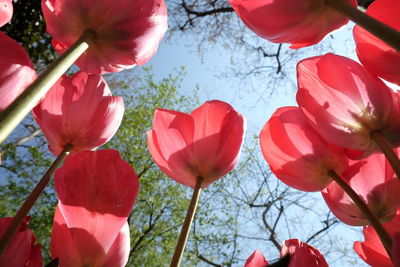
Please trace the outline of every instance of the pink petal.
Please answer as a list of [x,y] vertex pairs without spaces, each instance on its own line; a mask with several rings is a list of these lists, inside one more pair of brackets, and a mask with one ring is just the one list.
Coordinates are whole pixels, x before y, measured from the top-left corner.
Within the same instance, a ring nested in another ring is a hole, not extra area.
[[115,72],[145,63],[154,55],[167,28],[167,13],[164,1],[160,0],[131,0],[127,1],[95,0],[86,0],[78,2],[71,0],[42,0],[42,7],[46,22],[48,32],[53,38],[55,49],[61,54],[76,41],[85,29],[91,29],[96,31],[96,40],[76,63],[81,69],[90,73],[96,73]]
[[128,222],[125,222],[113,244],[107,255],[105,261],[102,266],[106,267],[125,266],[128,261],[130,252],[130,243],[129,226]]
[[[30,229],[28,229],[28,225],[29,217],[27,217],[22,223],[19,230],[13,239],[9,244],[7,249],[3,255],[0,259],[0,266],[21,266],[38,267],[42,266],[41,248],[40,245],[34,245],[36,239],[34,235]],[[0,218],[0,238],[8,226],[11,222],[13,218]]]
[[391,267],[393,266],[386,251],[381,242],[375,231],[374,231],[372,226],[367,226],[363,228],[363,233],[365,238],[365,242],[358,242],[358,241],[354,243],[354,249],[361,259],[363,259],[367,263],[372,266],[387,267]]
[[13,9],[12,0],[0,0],[0,27],[1,27],[10,21],[12,17],[13,13]]
[[153,129],[147,133],[149,149],[153,159],[162,170],[169,176],[178,182],[186,186],[195,187],[197,177],[203,177],[202,188],[206,187],[228,172],[233,169],[237,161],[244,136],[245,126],[245,119],[228,104],[216,100],[207,102],[189,115],[181,112],[161,109],[157,109],[154,116]]
[[[326,7],[323,1],[315,0],[301,0],[297,1],[285,0],[276,1],[270,0],[255,0],[251,1],[243,0],[229,0],[230,3],[238,15],[249,28],[261,37],[276,43],[292,43],[291,48],[298,48],[315,44],[322,40],[328,34],[332,31],[348,23],[348,19],[331,9]],[[347,1],[351,6],[356,6],[356,1],[352,0]]]
[[281,249],[281,257],[289,253],[291,255],[289,267],[329,267],[323,255],[319,251],[319,250],[309,245],[308,244],[297,239],[291,239],[285,241]]
[[261,252],[257,249],[258,250],[255,250],[251,256],[247,259],[244,267],[264,267],[269,266],[269,263],[265,258]]
[[65,219],[60,210],[60,205],[57,205],[54,218],[51,239],[51,254],[53,259],[58,258],[60,266],[67,267],[84,266],[84,263],[94,264],[90,266],[96,266],[95,263],[100,264],[105,257],[105,251],[96,239],[96,238],[83,228],[73,227],[69,227]]
[[91,150],[102,145],[112,138],[119,127],[123,116],[124,108],[122,98],[118,97],[112,97],[109,89],[104,79],[98,75],[89,75],[79,71],[70,78],[64,75],[48,93],[38,106],[33,110],[34,116],[44,133],[49,143],[50,150],[57,156],[66,144],[72,143],[74,153],[85,150]]
[[[0,66],[0,112],[10,105],[36,78],[36,72],[28,55],[22,47],[22,46],[2,32],[0,32],[0,59],[1,57]],[[0,3],[0,12],[1,10],[1,6],[4,5],[4,1]]]
[[[391,167],[383,154],[374,154],[363,160],[353,162],[351,166],[343,173],[342,177],[361,198],[367,204],[370,209],[381,222],[387,222],[392,220],[396,213],[396,211],[400,204],[400,200],[397,193],[400,192],[400,184]],[[369,222],[351,199],[343,190],[340,186],[333,182],[321,192],[328,206],[335,215],[337,217],[346,224],[357,226],[370,224]]]
[[[400,86],[400,74],[398,70],[400,69],[400,52],[385,43],[359,26],[355,26],[353,32],[356,45],[357,56],[361,62],[370,72]],[[396,0],[380,0],[378,1],[374,1],[368,8],[366,13],[371,16],[395,29],[400,30],[400,21],[397,17],[400,9],[400,2]]]
[[327,174],[329,170],[333,170],[341,174],[347,166],[347,160],[344,154],[344,150],[335,147],[329,144],[319,136],[311,126],[307,124],[306,119],[304,115],[298,107],[284,107],[276,110],[269,120],[263,128],[260,134],[260,144],[263,155],[269,165],[271,170],[281,181],[294,188],[305,191],[320,191],[332,181]]
[[121,158],[119,152],[115,150],[101,150],[96,152],[89,151],[81,152],[75,155],[68,157],[62,168],[57,170],[55,176],[55,187],[60,202],[59,207],[61,213],[69,229],[75,228],[84,230],[94,237],[106,253],[109,250],[123,225],[127,219],[133,207],[139,188],[138,177],[130,165]]
[[[350,59],[332,54],[306,59],[298,63],[298,85],[297,102],[309,121],[320,135],[328,141],[339,146],[362,151],[374,149],[370,136],[370,132],[375,129],[384,131],[393,127],[392,124],[398,124],[393,116],[398,114],[398,108],[395,104],[395,98],[393,92],[381,81],[367,72],[361,65]],[[395,132],[387,132],[386,135],[393,135]]]

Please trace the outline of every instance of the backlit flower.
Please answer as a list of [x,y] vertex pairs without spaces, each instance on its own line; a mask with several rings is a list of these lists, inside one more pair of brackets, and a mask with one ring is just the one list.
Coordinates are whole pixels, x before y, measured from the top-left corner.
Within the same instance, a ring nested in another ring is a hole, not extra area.
[[194,188],[198,177],[203,178],[202,188],[206,187],[232,170],[237,163],[243,141],[245,130],[245,118],[235,110],[228,104],[221,101],[214,100],[207,102],[189,114],[183,113],[176,111],[161,109],[157,109],[154,116],[153,129],[147,132],[149,151],[150,149],[153,159],[163,172],[181,184]]
[[75,63],[84,71],[91,73],[117,72],[138,65],[143,65],[154,55],[167,28],[167,11],[163,0],[42,0],[42,8],[46,21],[47,32],[53,37],[53,45],[58,52],[62,53],[69,47],[88,29],[95,31],[95,39],[86,52]]
[[[313,45],[319,42],[328,34],[334,30],[348,23],[348,19],[331,8],[326,6],[325,1],[321,0],[228,0],[235,11],[246,25],[259,36],[275,43],[290,43],[292,48],[298,48]],[[350,5],[355,6],[357,4],[355,0],[346,0]]]
[[64,75],[50,90],[39,104],[34,108],[33,113],[36,120],[40,126],[49,143],[49,148],[54,155],[58,155],[66,144],[73,144],[73,152],[87,150],[92,150],[97,147],[102,145],[112,138],[119,127],[124,113],[124,106],[122,98],[118,96],[112,96],[109,88],[105,81],[100,75],[90,74],[79,72],[70,77]]

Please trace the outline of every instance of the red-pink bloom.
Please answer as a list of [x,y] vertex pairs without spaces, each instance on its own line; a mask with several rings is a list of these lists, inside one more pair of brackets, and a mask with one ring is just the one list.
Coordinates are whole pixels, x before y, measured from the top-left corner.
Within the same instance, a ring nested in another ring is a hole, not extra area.
[[[392,220],[400,203],[399,192],[400,194],[400,184],[390,165],[386,160],[384,154],[374,154],[365,159],[352,162],[350,167],[342,174],[342,177],[360,197],[367,205],[373,214],[382,222],[388,222]],[[370,223],[363,213],[352,200],[336,182],[333,182],[321,192],[330,210],[344,223],[355,226],[366,225]]]
[[[299,48],[316,44],[332,31],[348,23],[348,19],[327,6],[323,0],[228,0],[236,12],[247,26],[259,36],[275,43],[290,43],[292,48]],[[356,0],[346,0],[351,6],[357,6]]]
[[125,266],[128,259],[130,248],[129,243],[129,230],[127,219],[131,211],[137,196],[139,187],[138,177],[131,166],[121,158],[119,152],[115,150],[102,150],[98,151],[85,151],[68,157],[64,165],[55,172],[55,187],[59,201],[55,215],[51,240],[51,257],[59,259],[60,267],[71,266],[107,266],[112,267]]
[[87,150],[91,150],[102,145],[112,138],[119,126],[123,117],[124,109],[123,99],[118,96],[111,96],[111,91],[103,78],[99,75],[78,72],[71,77],[64,75],[50,90],[42,101],[34,108],[33,113],[36,120],[40,126],[49,143],[49,148],[54,155],[58,155],[65,145],[69,143],[73,145],[73,152]]
[[251,256],[247,259],[244,267],[265,267],[269,265],[269,263],[265,258],[263,254],[258,250],[255,250]]
[[153,159],[162,171],[179,183],[194,188],[198,177],[203,177],[202,189],[206,187],[232,170],[237,163],[243,141],[245,130],[245,118],[235,110],[228,104],[221,101],[214,100],[207,102],[189,114],[163,109],[157,109],[154,116],[153,129],[147,132],[148,142],[148,146]]
[[306,59],[300,62],[297,67],[298,75],[298,83],[297,102],[311,124],[319,134],[329,142],[339,146],[361,151],[368,153],[377,149],[371,138],[371,133],[376,129],[394,146],[400,145],[400,124],[398,119],[400,115],[399,108],[394,92],[377,77],[372,75],[360,64],[348,58],[331,54]]
[[154,55],[167,28],[167,11],[163,0],[79,0],[42,0],[42,8],[46,21],[47,32],[53,37],[53,45],[58,52],[62,53],[75,42],[86,29],[90,29],[96,32],[95,40],[84,54],[75,63],[84,71],[98,74],[106,72],[117,72],[138,65],[143,65]]
[[[376,232],[372,226],[364,226],[363,230],[364,238],[363,242],[358,241],[354,242],[354,249],[358,256],[368,264],[375,267],[394,267],[387,253],[378,236]],[[394,238],[396,233],[400,231],[400,210],[398,210],[396,215],[392,221],[384,224],[383,225],[386,230],[391,237]]]
[[[28,55],[22,47],[14,40],[5,34],[0,32],[0,104],[0,112],[2,111],[18,97],[24,90],[28,86],[36,79],[36,72]],[[0,6],[2,5],[0,1]]]
[[[380,77],[396,84],[400,85],[400,52],[379,39],[359,26],[355,26],[353,32],[356,45],[356,49],[358,57],[362,64],[372,73]],[[398,17],[400,8],[400,1],[396,0],[380,0],[378,1],[374,1],[367,9],[367,14],[399,31],[400,29],[400,21]]]
[[[35,243],[36,239],[32,231],[28,227],[29,217],[26,217],[23,221],[18,232],[16,234],[12,241],[9,244],[7,249],[4,254],[0,258],[0,266],[8,266],[17,267],[21,266],[32,267],[42,267],[41,245]],[[8,217],[0,219],[0,238],[11,222],[13,218]]]
[[306,118],[302,112],[298,107],[284,107],[276,110],[269,120],[264,126],[260,134],[260,144],[263,155],[276,177],[286,184],[296,189],[310,192],[319,191],[326,187],[332,180],[328,175],[328,171],[332,170],[341,175],[347,166],[347,159],[345,155],[345,151],[328,143],[307,123]]
[[10,21],[12,17],[13,11],[13,9],[12,0],[0,0],[0,27],[1,27]]
[[319,251],[319,250],[297,239],[291,239],[285,241],[281,249],[281,257],[289,253],[291,255],[289,267],[329,267],[323,255]]

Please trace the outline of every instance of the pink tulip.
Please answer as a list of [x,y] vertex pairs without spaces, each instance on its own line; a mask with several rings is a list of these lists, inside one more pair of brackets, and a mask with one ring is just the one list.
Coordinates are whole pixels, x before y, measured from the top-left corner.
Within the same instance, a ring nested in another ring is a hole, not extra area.
[[[384,267],[393,267],[393,265],[375,230],[374,230],[372,226],[364,226],[363,230],[364,238],[363,242],[358,241],[354,243],[354,249],[358,256],[371,266]],[[394,241],[392,250],[396,250],[397,245],[396,240],[396,235],[400,230],[400,208],[396,214],[396,215],[392,221],[383,224],[383,226]]]
[[73,152],[77,152],[85,150],[91,150],[104,144],[111,139],[117,130],[121,122],[124,111],[124,106],[122,98],[117,96],[111,96],[111,92],[104,79],[99,75],[89,75],[83,72],[79,72],[70,77],[64,75],[51,89],[40,103],[33,111],[36,120],[40,126],[49,143],[49,148],[54,155],[58,155],[62,150],[65,145],[69,143],[73,145]]
[[243,141],[245,129],[245,118],[235,110],[228,104],[221,101],[214,100],[207,102],[189,114],[163,109],[157,109],[154,116],[153,129],[147,132],[148,142],[149,149],[153,159],[163,172],[179,183],[194,188],[198,177],[202,177],[203,181],[201,187],[204,188],[231,171],[237,163]]
[[371,138],[371,133],[376,129],[394,146],[400,145],[400,124],[398,119],[400,115],[400,107],[393,91],[389,88],[378,78],[372,75],[358,63],[350,59],[332,54],[305,59],[297,65],[298,76],[298,83],[297,102],[310,123],[321,136],[329,142],[339,146],[368,153],[378,149]]
[[116,72],[146,63],[155,53],[162,38],[167,28],[167,11],[163,0],[83,0],[79,1],[73,0],[42,0],[42,8],[46,21],[47,31],[53,38],[53,45],[58,52],[62,53],[76,41],[86,29],[94,30],[96,34],[94,42],[84,54],[75,63],[84,71],[98,74],[106,72]]
[[[382,222],[387,222],[392,220],[396,213],[396,211],[400,204],[399,191],[400,193],[400,184],[391,167],[385,158],[383,154],[374,154],[363,160],[357,161],[353,161],[350,167],[343,173],[342,177],[368,206],[372,213]],[[363,213],[336,182],[333,182],[321,192],[330,210],[344,223],[355,226],[366,225],[370,223]]]
[[319,250],[297,239],[291,239],[285,241],[281,249],[281,257],[289,253],[291,255],[289,267],[329,267],[323,255],[319,251]]
[[269,266],[269,262],[267,261],[263,255],[259,250],[255,250],[251,256],[247,259],[244,267],[264,267]]
[[0,0],[0,27],[1,27],[10,21],[12,17],[13,11],[13,9],[12,0]]
[[347,166],[347,159],[345,156],[345,151],[328,143],[322,138],[317,133],[307,122],[304,115],[298,107],[283,107],[277,109],[263,128],[260,134],[260,144],[263,155],[276,177],[286,184],[299,190],[311,192],[319,191],[326,187],[332,180],[328,175],[328,171],[333,170],[340,176]]
[[[290,0],[228,0],[243,22],[253,31],[261,37],[275,43],[290,43],[292,48],[298,48],[313,45],[319,42],[328,34],[334,30],[348,23],[348,19],[327,6],[323,0],[298,0],[294,1]],[[346,0],[351,6],[357,6],[356,0]]]
[[[17,267],[21,266],[32,267],[41,267],[42,265],[41,247],[39,244],[35,244],[36,239],[33,233],[28,227],[29,217],[26,217],[21,225],[19,230],[13,239],[9,244],[7,249],[3,255],[0,259],[0,266],[4,266]],[[0,238],[11,222],[13,218],[8,217],[6,218],[0,218]]]
[[63,166],[55,172],[55,187],[59,201],[55,215],[51,240],[51,257],[59,259],[60,267],[79,266],[108,266],[112,267],[125,266],[128,259],[130,248],[129,230],[127,219],[131,211],[138,193],[139,186],[138,177],[131,166],[121,158],[119,152],[115,150],[102,150],[98,151],[85,151],[68,157]]
[[[385,43],[359,26],[355,26],[353,33],[357,48],[357,55],[362,64],[372,73],[380,77],[396,84],[400,85],[400,52]],[[381,0],[375,1],[367,8],[367,14],[399,31],[400,29],[400,21],[398,18],[398,13],[400,9],[400,1],[396,0]]]
[[[36,72],[28,55],[22,47],[14,40],[5,34],[0,32],[0,104],[0,112],[4,110],[10,104],[36,79]],[[0,7],[2,4],[0,1]]]

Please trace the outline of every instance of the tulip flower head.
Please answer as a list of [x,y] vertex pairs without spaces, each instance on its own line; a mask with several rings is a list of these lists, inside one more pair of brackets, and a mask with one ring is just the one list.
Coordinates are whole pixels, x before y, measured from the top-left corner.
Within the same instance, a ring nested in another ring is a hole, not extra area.
[[46,22],[47,31],[53,38],[53,45],[58,52],[62,53],[76,41],[86,29],[95,31],[95,39],[86,52],[75,63],[84,71],[98,74],[108,72],[116,72],[146,63],[155,53],[162,38],[167,28],[167,11],[163,0],[83,0],[79,1],[73,0],[42,0],[42,8]]
[[281,257],[290,252],[291,257],[289,267],[329,267],[323,255],[319,251],[319,250],[297,239],[291,239],[285,241],[281,249]]
[[111,92],[103,78],[99,75],[78,72],[71,77],[64,75],[50,90],[42,101],[34,108],[33,113],[36,120],[40,126],[49,143],[49,148],[54,155],[58,155],[66,144],[72,144],[73,148],[72,152],[77,152],[85,150],[92,150],[97,147],[102,145],[112,138],[121,123],[124,111],[124,106],[122,98],[117,96],[111,96]]
[[372,75],[358,63],[348,58],[331,54],[306,59],[300,62],[297,67],[298,75],[298,83],[297,102],[308,119],[308,121],[321,136],[329,142],[339,146],[354,150],[362,151],[367,154],[378,149],[370,136],[374,131],[378,131],[395,147],[400,145],[400,124],[398,118],[400,105],[397,104],[397,99],[393,91],[378,78]]
[[59,258],[60,267],[93,266],[103,266],[116,267],[123,266],[127,263],[130,250],[129,228],[127,223],[127,219],[132,209],[138,193],[139,186],[138,177],[131,166],[121,158],[119,152],[115,150],[101,150],[97,151],[85,151],[68,157],[64,165],[55,172],[55,187],[59,201],[55,214],[51,242],[51,254],[53,258]]
[[[393,219],[400,204],[399,191],[400,193],[400,183],[394,174],[393,170],[385,158],[383,154],[374,154],[365,159],[358,161],[352,161],[349,168],[342,174],[342,177],[360,197],[367,205],[371,211],[380,222],[388,222]],[[367,225],[369,222],[362,211],[356,205],[352,200],[336,182],[333,182],[321,192],[330,210],[344,223],[355,226]]]
[[277,109],[263,128],[260,134],[260,144],[263,155],[276,177],[286,184],[299,190],[311,192],[319,191],[326,187],[332,180],[328,175],[328,171],[332,170],[341,175],[347,166],[347,160],[344,150],[328,143],[308,124],[306,118],[302,112],[298,107],[284,107]]
[[[358,256],[368,264],[372,266],[387,267],[394,267],[387,253],[378,236],[376,232],[372,226],[364,226],[363,230],[364,240],[363,242],[358,241],[354,242],[354,249]],[[394,245],[392,249],[396,249],[396,243],[395,236],[396,238],[396,233],[400,232],[400,211],[398,211],[392,222],[384,223],[383,226],[394,241]]]
[[269,266],[269,262],[265,259],[264,255],[258,250],[255,250],[251,256],[247,259],[244,267],[264,267]]
[[[9,244],[7,249],[4,254],[0,258],[0,266],[11,266],[42,267],[41,245],[35,243],[36,239],[32,231],[28,227],[29,217],[26,217],[23,221],[18,231],[11,242]],[[9,217],[4,218],[0,218],[0,237],[1,237],[11,222],[13,218]]]
[[1,27],[10,21],[12,17],[13,11],[13,9],[12,0],[0,0],[0,27]]
[[[361,27],[359,26],[355,26],[353,31],[356,47],[357,54],[360,61],[370,72],[390,82],[400,85],[400,52],[390,46]],[[398,12],[400,9],[400,1],[396,0],[380,0],[378,1],[374,1],[368,8],[366,12],[367,14],[399,31],[400,29],[400,21],[398,18]]]
[[189,114],[163,109],[157,109],[154,116],[153,129],[147,132],[148,146],[153,159],[163,172],[179,183],[194,188],[198,177],[202,178],[201,188],[206,187],[232,170],[237,163],[243,141],[245,130],[245,118],[235,110],[228,104],[221,101],[214,100],[207,102]]
[[[0,104],[0,112],[9,106],[36,78],[37,74],[29,57],[21,45],[20,45],[14,40],[5,34],[0,32]],[[0,1],[0,6],[2,5]]]
[[[235,11],[246,25],[259,36],[275,43],[290,43],[292,48],[299,48],[316,44],[322,40],[326,35],[335,30],[348,23],[348,19],[334,10],[326,6],[325,0],[298,0],[294,1],[290,0],[228,0]],[[357,6],[356,0],[346,0],[351,6]]]

